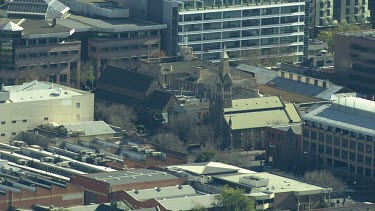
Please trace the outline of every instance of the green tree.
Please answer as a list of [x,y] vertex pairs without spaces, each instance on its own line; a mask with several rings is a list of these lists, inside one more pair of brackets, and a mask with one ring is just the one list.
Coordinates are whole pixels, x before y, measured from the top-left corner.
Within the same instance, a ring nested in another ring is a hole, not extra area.
[[85,85],[89,85],[91,89],[93,89],[94,81],[96,77],[95,78],[95,73],[94,68],[89,62],[85,62],[81,64],[80,71],[80,76],[79,78],[81,83],[83,83]]
[[212,160],[215,156],[216,152],[213,150],[205,150],[203,151],[199,154],[195,160],[195,163],[203,162],[207,162],[212,161]]
[[329,52],[333,52],[335,34],[339,33],[348,32],[353,32],[366,30],[370,30],[371,28],[371,26],[367,24],[360,25],[354,24],[349,24],[345,21],[343,21],[339,24],[335,25],[333,29],[329,29],[320,31],[317,38],[327,43],[328,48],[327,51]]
[[255,211],[255,204],[253,200],[244,195],[244,191],[241,189],[236,189],[226,186],[221,189],[221,193],[220,194],[215,196],[216,204],[217,202],[218,207],[220,207],[222,211]]

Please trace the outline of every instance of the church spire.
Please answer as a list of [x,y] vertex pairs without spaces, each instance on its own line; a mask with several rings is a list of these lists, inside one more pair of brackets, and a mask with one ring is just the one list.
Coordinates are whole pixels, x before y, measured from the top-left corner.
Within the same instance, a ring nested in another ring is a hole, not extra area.
[[219,67],[219,73],[222,81],[223,79],[224,81],[224,77],[228,76],[231,77],[230,70],[229,61],[229,57],[227,53],[226,47],[225,43],[224,46],[223,51],[221,55],[221,59]]

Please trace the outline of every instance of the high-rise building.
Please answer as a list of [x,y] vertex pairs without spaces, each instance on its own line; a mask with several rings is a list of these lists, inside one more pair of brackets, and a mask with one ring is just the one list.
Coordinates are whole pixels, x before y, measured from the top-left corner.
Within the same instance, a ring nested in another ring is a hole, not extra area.
[[310,8],[311,6],[310,13],[310,35],[315,37],[316,35],[319,31],[319,29],[326,28],[333,25],[333,0],[309,0],[311,1]]
[[270,56],[280,56],[293,55],[302,61],[304,53],[305,23],[305,0],[205,0],[201,1],[195,0],[150,0],[145,4],[137,4],[131,3],[138,0],[127,0],[131,10],[140,11],[134,15],[141,14],[141,17],[167,24],[168,28],[163,33],[162,46],[170,56],[176,55],[178,51],[178,47],[186,45],[192,47],[196,56],[200,59],[218,62],[224,45],[227,47],[227,51],[231,61],[239,60],[251,56],[259,56],[260,58]]
[[370,12],[368,8],[369,0],[334,0],[333,5],[333,19],[338,21],[340,22],[345,21],[350,24],[359,23],[361,24],[369,22]]

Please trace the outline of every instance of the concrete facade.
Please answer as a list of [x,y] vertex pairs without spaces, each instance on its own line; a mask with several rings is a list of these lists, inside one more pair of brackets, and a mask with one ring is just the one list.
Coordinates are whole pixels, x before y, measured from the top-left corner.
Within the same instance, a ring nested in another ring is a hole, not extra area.
[[375,62],[374,58],[375,50],[375,31],[368,31],[366,32],[359,32],[340,34],[336,35],[335,40],[335,56],[334,54],[335,65],[334,69],[342,84],[360,93],[370,95],[375,93]]
[[[20,132],[26,130],[34,129],[39,124],[45,122],[54,122],[58,124],[73,123],[89,121],[93,121],[94,117],[94,94],[61,86],[51,83],[34,81],[14,87],[34,87],[43,86],[42,90],[22,90],[19,92],[7,91],[8,87],[4,86],[0,92],[1,99],[0,102],[0,122],[0,142],[6,142]],[[10,98],[6,96],[10,94]],[[54,99],[53,95],[57,97]],[[13,86],[8,89],[14,88]],[[15,99],[20,99],[16,101]]]

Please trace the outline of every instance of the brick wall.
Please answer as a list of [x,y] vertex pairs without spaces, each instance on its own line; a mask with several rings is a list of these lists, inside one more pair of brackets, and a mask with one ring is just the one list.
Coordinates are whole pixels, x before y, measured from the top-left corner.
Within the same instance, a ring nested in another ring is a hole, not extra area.
[[0,195],[0,210],[6,210],[13,206],[18,208],[29,209],[36,205],[52,205],[62,207],[76,206],[83,205],[84,196],[83,193],[83,189],[77,186],[71,184],[67,184],[66,188],[56,186],[52,186],[52,188],[48,189],[37,187],[35,193],[27,190],[23,190],[19,193],[15,193],[10,191],[6,191],[5,195]]

